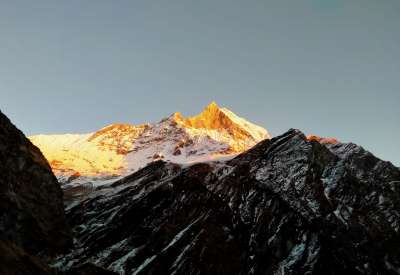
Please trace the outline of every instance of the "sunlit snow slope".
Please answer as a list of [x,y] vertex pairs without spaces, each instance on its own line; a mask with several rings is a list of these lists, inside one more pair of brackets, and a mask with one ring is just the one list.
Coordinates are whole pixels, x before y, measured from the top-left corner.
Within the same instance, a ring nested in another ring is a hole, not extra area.
[[225,108],[221,108],[214,102],[208,106],[197,116],[185,118],[179,113],[175,113],[157,123],[140,125],[114,124],[106,127],[94,133],[84,134],[38,135],[29,137],[34,144],[39,147],[50,163],[53,170],[59,178],[67,178],[71,176],[119,176],[133,172],[153,161],[160,159],[181,164],[185,164],[212,160],[219,158],[229,158],[250,148],[260,141],[271,137],[265,129],[249,122]]

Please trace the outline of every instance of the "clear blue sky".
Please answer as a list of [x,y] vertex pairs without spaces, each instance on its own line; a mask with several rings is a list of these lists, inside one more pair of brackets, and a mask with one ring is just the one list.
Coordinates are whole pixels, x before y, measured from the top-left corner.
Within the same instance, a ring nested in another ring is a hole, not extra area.
[[352,141],[362,145],[380,157],[400,165],[400,0],[343,0],[239,1],[233,0],[171,1],[112,1],[108,0],[28,1],[0,1],[0,107],[25,134],[93,131],[112,122],[142,123],[156,121],[175,111],[180,111],[184,114],[195,114],[212,100],[265,127],[274,135],[280,134],[290,128],[300,128],[303,132],[335,137],[344,141]]

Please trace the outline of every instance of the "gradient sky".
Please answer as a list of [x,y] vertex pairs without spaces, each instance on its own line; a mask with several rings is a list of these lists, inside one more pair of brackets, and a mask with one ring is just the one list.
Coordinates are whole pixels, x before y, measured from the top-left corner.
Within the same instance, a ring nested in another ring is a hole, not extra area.
[[240,1],[230,0],[174,1],[112,1],[108,0],[28,1],[0,1],[0,108],[25,134],[77,132],[90,132],[114,122],[140,123],[157,121],[175,111],[180,111],[185,115],[195,114],[213,100],[246,118],[265,127],[274,135],[280,134],[290,128],[299,128],[305,132],[356,142],[380,157],[400,166],[400,0],[342,0]]

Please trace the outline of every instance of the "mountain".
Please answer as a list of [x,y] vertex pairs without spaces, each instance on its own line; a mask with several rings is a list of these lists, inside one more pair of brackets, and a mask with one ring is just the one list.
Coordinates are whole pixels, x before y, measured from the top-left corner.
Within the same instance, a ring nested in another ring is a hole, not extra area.
[[101,183],[107,182],[105,179],[127,175],[144,167],[149,163],[159,159],[181,164],[188,164],[222,158],[230,158],[250,148],[262,140],[271,137],[266,130],[239,117],[232,112],[225,108],[221,108],[214,102],[208,106],[197,116],[185,118],[179,113],[175,113],[157,123],[140,125],[114,124],[106,127],[94,133],[84,134],[44,135],[30,136],[30,140],[40,149],[49,161],[54,172],[62,182],[75,181],[87,181],[87,177],[102,179]]
[[73,248],[72,231],[66,220],[63,201],[63,193],[57,180],[51,170],[50,166],[38,148],[31,143],[21,131],[17,129],[5,115],[0,111],[0,202],[0,274],[9,275],[85,275],[98,274],[111,275],[115,273],[89,263],[72,268],[61,273],[49,266],[47,262]]
[[[58,274],[62,275],[105,274],[250,274],[292,275],[377,274],[389,275],[400,274],[400,169],[389,162],[380,160],[358,145],[315,136],[305,136],[301,131],[292,129],[282,135],[269,139],[266,131],[237,117],[227,110],[211,104],[198,116],[186,118],[176,113],[156,124],[140,125],[112,125],[81,139],[74,136],[64,136],[63,147],[57,151],[57,142],[53,140],[54,150],[79,161],[85,158],[85,153],[113,152],[124,157],[128,164],[119,170],[118,177],[85,193],[81,184],[64,190],[64,210],[61,189],[44,155],[0,112],[0,196],[0,274]],[[130,165],[141,158],[134,155],[151,155],[156,151],[158,156],[149,160],[144,168]],[[77,165],[58,172],[89,173],[85,176],[73,176],[91,178],[97,170],[73,170],[82,166]],[[183,137],[192,141],[183,146],[176,146]],[[262,140],[254,146],[249,146],[258,139]],[[181,154],[172,154],[177,147]],[[104,168],[104,176],[110,172]]]
[[10,121],[4,114],[0,112],[0,194],[1,198],[0,207],[0,240],[11,241],[31,254],[43,254],[52,255],[64,251],[73,244],[70,230],[66,222],[63,203],[62,192],[56,178],[53,174],[48,163],[41,153]]
[[10,121],[4,114],[0,111],[0,209],[0,274],[16,274],[20,275],[43,274],[54,274],[51,269],[43,260],[65,252],[73,246],[72,233],[65,216],[62,191],[48,163],[38,148],[33,145]]
[[60,258],[52,264],[62,269],[89,262],[121,274],[306,274],[399,274],[400,266],[400,170],[389,162],[380,160],[358,145],[342,143],[335,140],[326,140],[313,136],[308,138],[299,130],[291,130],[282,135],[262,141],[251,149],[226,162],[199,163],[186,167],[161,160],[153,162],[146,167],[110,185],[101,186],[78,202],[67,207],[67,218],[73,230],[76,241],[76,249]]

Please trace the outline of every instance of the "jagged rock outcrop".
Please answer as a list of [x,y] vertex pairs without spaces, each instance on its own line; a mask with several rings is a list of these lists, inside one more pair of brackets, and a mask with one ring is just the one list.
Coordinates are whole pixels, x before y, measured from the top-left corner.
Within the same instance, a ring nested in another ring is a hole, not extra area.
[[68,205],[67,216],[77,239],[77,247],[73,252],[58,259],[54,264],[62,269],[90,262],[121,274],[338,274],[400,274],[400,170],[389,162],[381,161],[357,145],[337,143],[321,143],[314,139],[309,140],[300,131],[291,130],[281,136],[262,142],[229,162],[201,163],[184,168],[161,161],[154,162],[140,171],[109,186],[103,186],[85,196],[81,202]]
[[10,121],[7,117],[0,112],[0,198],[0,240],[10,241],[31,254],[49,256],[64,252],[71,247],[72,242],[71,231],[66,222],[61,189],[48,163],[41,153]]

